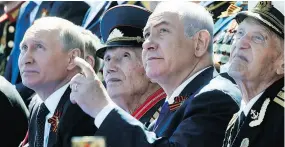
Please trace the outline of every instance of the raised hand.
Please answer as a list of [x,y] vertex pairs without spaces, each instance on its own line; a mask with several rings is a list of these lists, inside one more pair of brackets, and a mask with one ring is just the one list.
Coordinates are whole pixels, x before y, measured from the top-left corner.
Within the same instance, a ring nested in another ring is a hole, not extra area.
[[91,66],[86,61],[81,58],[75,56],[74,63],[82,70],[82,74],[78,74],[74,76],[71,80],[70,85],[72,91],[70,95],[70,99],[73,104],[77,103],[85,113],[86,113],[92,117],[95,118],[100,111],[107,105],[111,102],[111,100],[104,86],[100,80]]

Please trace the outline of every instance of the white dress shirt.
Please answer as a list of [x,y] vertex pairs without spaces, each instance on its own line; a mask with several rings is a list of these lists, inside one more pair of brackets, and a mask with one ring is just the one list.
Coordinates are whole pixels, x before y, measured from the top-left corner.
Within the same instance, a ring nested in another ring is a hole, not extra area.
[[[44,138],[44,142],[43,147],[47,147],[48,143],[49,135],[51,125],[52,124],[48,123],[48,119],[52,117],[57,106],[61,98],[68,87],[69,85],[69,83],[67,83],[67,84],[63,86],[50,95],[44,102],[49,111],[49,112],[46,117],[45,123]],[[39,98],[40,98],[39,95],[36,94],[35,96]]]
[[[170,97],[167,96],[166,101],[168,101],[170,104],[174,102],[174,98],[179,95],[182,91],[195,77],[208,68],[210,67],[207,67],[203,69],[196,73],[190,77],[174,90],[174,91]],[[102,109],[95,118],[95,120],[94,122],[96,127],[99,128],[103,122],[104,120],[112,110],[116,107],[119,107],[115,105],[117,104],[111,103],[113,104],[109,104]],[[214,76],[218,74],[215,70]]]
[[247,116],[252,107],[264,92],[264,91],[260,93],[253,98],[246,104],[243,99],[241,102],[241,106],[240,109],[239,114],[243,111],[245,115],[246,116]]

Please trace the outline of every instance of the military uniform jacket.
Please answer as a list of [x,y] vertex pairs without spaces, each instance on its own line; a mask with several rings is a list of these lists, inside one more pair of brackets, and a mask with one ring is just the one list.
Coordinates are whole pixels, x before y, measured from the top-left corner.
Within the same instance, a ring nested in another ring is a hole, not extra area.
[[186,100],[182,102],[180,106],[172,109],[170,113],[166,115],[154,130],[144,129],[146,128],[142,124],[122,110],[118,108],[113,109],[104,120],[100,127],[98,129],[95,135],[101,136],[105,136],[107,146],[110,147],[184,147],[192,146],[199,147],[221,147],[227,125],[233,114],[237,112],[239,108],[234,99],[240,99],[241,95],[237,87],[228,80],[220,76],[213,79],[214,72],[214,68],[211,67],[202,72],[187,85],[180,94],[180,96],[184,96],[189,95]]
[[238,129],[238,120],[239,115],[235,114],[229,124],[226,131],[225,138],[223,143],[223,147],[284,147],[284,77],[267,88],[261,96],[252,107],[244,121],[240,121],[241,125]]
[[[56,127],[52,124],[50,129],[49,138],[47,146],[50,147],[70,147],[71,145],[71,138],[74,136],[90,136],[94,135],[94,134],[97,129],[94,124],[94,118],[91,117],[82,111],[80,107],[76,104],[72,104],[69,97],[70,95],[71,90],[72,89],[68,88],[67,89],[61,98],[55,111],[54,114],[53,118],[57,118],[54,120],[58,121]],[[29,126],[29,132],[28,137],[29,143],[29,147],[34,147],[34,145],[36,137],[36,117],[41,101],[40,101],[34,97],[30,105],[31,112]]]

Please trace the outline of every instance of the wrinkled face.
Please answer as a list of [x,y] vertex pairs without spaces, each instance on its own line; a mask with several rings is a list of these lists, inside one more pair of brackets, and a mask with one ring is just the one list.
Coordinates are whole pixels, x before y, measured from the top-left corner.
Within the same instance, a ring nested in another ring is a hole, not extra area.
[[280,60],[280,53],[283,59],[283,54],[276,48],[280,48],[280,40],[279,42],[275,36],[274,38],[270,32],[265,28],[263,26],[256,23],[250,19],[246,18],[239,26],[238,30],[236,34],[236,41],[234,45],[236,47],[231,56],[231,62],[230,60],[231,65],[229,69],[229,74],[236,79],[244,79],[257,82],[270,77],[274,76],[279,65],[277,61]]
[[169,77],[177,76],[177,72],[178,73],[186,69],[191,68],[193,60],[194,54],[194,46],[193,48],[194,41],[186,36],[184,32],[183,20],[179,17],[178,13],[175,12],[155,11],[149,18],[147,23],[144,29],[144,35],[145,41],[143,44],[142,60],[148,77],[155,82],[163,81]]
[[68,52],[63,50],[61,42],[57,36],[59,36],[57,31],[53,30],[43,30],[33,26],[27,30],[21,43],[20,48],[21,52],[19,57],[18,64],[23,83],[23,84],[32,89],[39,88],[45,86],[55,85],[65,79],[67,74],[67,67],[69,60],[68,56]]
[[128,97],[133,95],[142,94],[145,92],[148,87],[149,81],[145,74],[145,71],[142,64],[141,57],[141,49],[137,48],[136,49],[132,48],[117,47],[115,48],[107,49],[104,55],[104,62],[103,73],[104,79],[106,83],[107,89],[108,94],[113,98],[125,96]]

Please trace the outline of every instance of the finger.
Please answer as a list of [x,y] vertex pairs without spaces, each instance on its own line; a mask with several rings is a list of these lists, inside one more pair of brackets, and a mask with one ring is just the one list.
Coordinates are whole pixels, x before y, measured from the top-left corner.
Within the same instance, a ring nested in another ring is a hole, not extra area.
[[76,99],[74,92],[71,92],[70,95],[70,99],[71,103],[76,104],[77,103],[75,97]]
[[87,79],[93,79],[95,77],[97,80],[98,78],[95,72],[89,63],[87,63],[84,59],[77,57],[75,57],[74,62],[75,64],[81,68],[83,73]]
[[81,73],[80,75],[79,73],[75,75],[70,81],[70,85],[75,83],[79,84],[84,83],[82,82],[86,79]]

